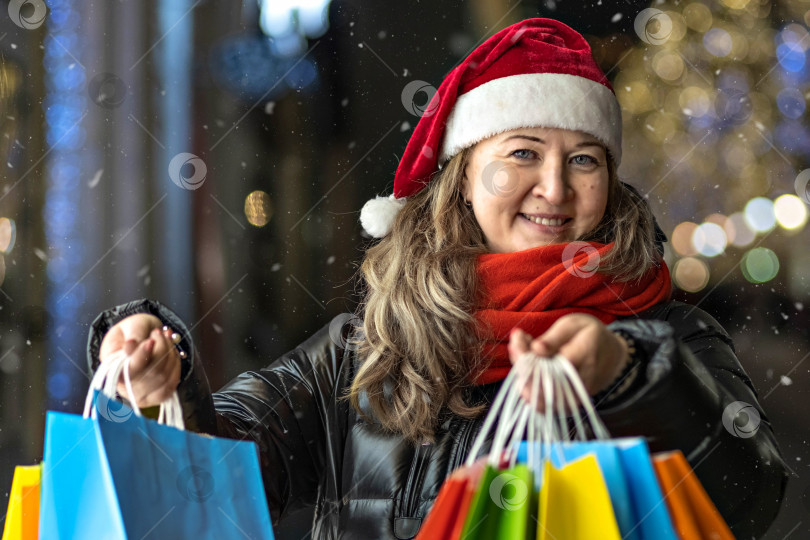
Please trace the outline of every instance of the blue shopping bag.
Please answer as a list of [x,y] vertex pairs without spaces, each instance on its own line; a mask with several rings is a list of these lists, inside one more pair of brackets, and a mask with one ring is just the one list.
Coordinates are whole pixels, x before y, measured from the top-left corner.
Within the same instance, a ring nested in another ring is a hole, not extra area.
[[634,509],[637,526],[643,539],[678,540],[661,488],[654,470],[647,443],[643,438],[622,438],[611,441],[616,446],[623,470],[629,489]]
[[56,412],[47,413],[44,456],[41,487],[40,540],[68,539],[195,539],[250,538],[260,540],[274,540],[255,443],[200,435],[163,425],[133,413],[130,408],[97,393],[94,406],[99,411],[95,418]]
[[[653,469],[646,441],[642,438],[622,438],[605,440],[557,442],[549,446],[543,445],[543,452],[538,455],[550,459],[554,466],[560,468],[565,464],[590,454],[595,455],[606,483],[622,538],[626,540],[678,540]],[[523,463],[528,461],[528,448],[526,442],[521,442],[518,448],[517,461]]]

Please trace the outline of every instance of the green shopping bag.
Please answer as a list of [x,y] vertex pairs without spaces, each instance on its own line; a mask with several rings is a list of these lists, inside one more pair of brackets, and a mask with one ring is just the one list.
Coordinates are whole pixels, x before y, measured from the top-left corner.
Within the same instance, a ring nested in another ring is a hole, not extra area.
[[[497,424],[489,454],[488,463],[474,497],[461,534],[461,540],[488,540],[492,538],[554,540],[589,540],[593,538],[619,540],[621,536],[605,480],[595,454],[589,453],[572,461],[564,458],[559,442],[570,441],[569,416],[573,417],[578,437],[582,440],[587,439],[580,407],[584,409],[594,434],[601,439],[607,439],[609,435],[598,417],[574,368],[561,355],[548,359],[538,359],[532,355],[524,355],[518,361],[505,380],[469,453],[468,465],[476,459],[488,433]],[[521,439],[525,436],[528,443],[524,445],[527,455],[516,465]],[[521,395],[526,384],[531,385],[531,399],[528,404]],[[544,401],[543,413],[537,409],[540,399]],[[559,458],[555,468],[552,457]]]
[[534,481],[532,473],[528,466],[523,464],[504,469],[490,465],[486,466],[480,484],[471,504],[460,537],[465,540],[486,540],[494,538],[506,538],[513,539],[534,538],[535,534],[534,526],[536,518],[537,502],[537,493],[534,489]]

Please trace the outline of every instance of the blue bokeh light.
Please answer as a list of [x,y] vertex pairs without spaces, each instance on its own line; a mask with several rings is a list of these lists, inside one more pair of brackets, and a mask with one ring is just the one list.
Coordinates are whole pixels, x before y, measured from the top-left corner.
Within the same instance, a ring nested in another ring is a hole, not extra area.
[[779,64],[786,70],[790,72],[799,72],[804,68],[806,60],[806,53],[798,44],[790,43],[783,43],[778,45],[776,51]]
[[801,92],[795,88],[783,88],[778,94],[776,99],[777,105],[781,113],[786,117],[790,119],[797,119],[802,116],[806,108],[805,99]]
[[45,174],[47,183],[43,213],[46,241],[49,247],[46,273],[48,280],[46,306],[52,318],[47,340],[48,358],[46,369],[46,387],[49,409],[63,409],[72,400],[80,397],[75,393],[84,386],[84,378],[65,354],[76,354],[83,349],[82,338],[75,329],[86,294],[85,286],[80,282],[85,248],[79,225],[81,178],[85,168],[80,150],[86,138],[86,131],[82,125],[87,99],[85,95],[86,75],[79,59],[85,47],[86,36],[81,32],[79,12],[69,0],[49,0],[48,33],[44,41],[43,65],[45,72],[46,95],[42,103],[46,123],[45,138],[49,147]]

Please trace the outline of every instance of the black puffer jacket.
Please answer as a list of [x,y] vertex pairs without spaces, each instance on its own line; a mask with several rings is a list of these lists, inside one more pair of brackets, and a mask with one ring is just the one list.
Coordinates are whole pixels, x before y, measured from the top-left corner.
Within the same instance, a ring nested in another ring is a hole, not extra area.
[[[349,385],[355,368],[353,352],[340,344],[346,343],[348,324],[337,337],[327,326],[262,370],[245,372],[212,395],[185,325],[166,306],[142,299],[102,313],[93,324],[88,345],[89,363],[96,367],[101,338],[114,323],[136,312],[150,312],[183,334],[183,345],[195,362],[184,365],[179,390],[189,428],[219,436],[254,439],[259,447],[265,487],[274,523],[294,510],[314,504],[313,539],[349,538],[413,538],[447,475],[464,461],[482,420],[467,420],[447,415],[438,431],[435,444],[412,447],[399,437],[381,434],[373,424],[364,423],[347,403],[337,399]],[[597,409],[613,436],[646,436],[652,452],[680,448],[738,538],[758,537],[766,531],[778,512],[787,476],[770,424],[757,402],[751,382],[737,360],[728,335],[713,318],[701,310],[675,301],[610,325],[630,333],[648,360],[644,378],[634,390]],[[738,400],[757,407],[761,420],[754,436],[746,438],[732,435],[722,424],[724,408]],[[491,400],[498,383],[470,390],[474,399]]]

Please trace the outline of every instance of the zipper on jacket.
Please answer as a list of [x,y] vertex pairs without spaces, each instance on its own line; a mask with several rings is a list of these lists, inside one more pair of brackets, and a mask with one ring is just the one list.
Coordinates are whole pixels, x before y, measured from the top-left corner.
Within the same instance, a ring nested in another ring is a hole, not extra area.
[[464,421],[458,437],[458,447],[454,459],[449,468],[448,475],[461,466],[462,466],[470,449],[471,442],[477,432],[476,426],[479,422],[478,418]]
[[422,517],[416,516],[418,501],[420,497],[426,469],[425,465],[432,450],[432,443],[420,445],[416,448],[406,484],[401,497],[397,514],[394,519],[394,535],[400,540],[406,540],[415,537],[421,525]]

